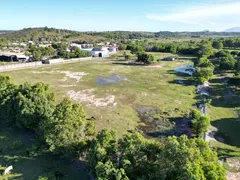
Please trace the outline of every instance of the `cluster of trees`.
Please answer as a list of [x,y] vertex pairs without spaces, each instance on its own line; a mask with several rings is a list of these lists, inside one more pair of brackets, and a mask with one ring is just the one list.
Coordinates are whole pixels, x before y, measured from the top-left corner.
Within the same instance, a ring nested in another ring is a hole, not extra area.
[[60,49],[58,50],[57,57],[62,58],[68,59],[75,58],[90,57],[92,56],[92,53],[91,52],[81,51],[81,49],[79,48],[75,48],[70,51],[72,52],[65,51],[67,50]]
[[32,85],[27,83],[19,85],[15,85],[10,82],[10,78],[6,76],[0,76],[0,123],[5,124],[24,129],[28,131],[32,131],[36,133],[41,141],[49,147],[49,150],[55,153],[72,154],[70,153],[76,154],[83,145],[85,145],[87,140],[93,136],[95,132],[94,129],[94,124],[92,119],[88,120],[87,119],[82,106],[79,104],[74,104],[70,99],[66,98],[59,104],[55,105],[54,99],[54,94],[49,92],[49,86],[43,83],[39,83]]
[[214,40],[222,44],[224,48],[229,48],[236,49],[240,48],[240,38],[221,38],[216,40]]
[[42,60],[56,56],[56,50],[52,47],[51,46],[47,47],[37,47],[34,45],[30,45],[28,49],[28,50],[24,53],[29,55],[32,56],[33,61],[38,61]]
[[185,136],[178,137],[169,137],[162,143],[145,139],[144,137],[137,133],[128,134],[119,139],[116,138],[116,133],[112,131],[102,130],[91,143],[87,156],[87,161],[97,179],[106,180],[112,180],[116,179],[119,180],[140,179],[144,180],[165,179],[177,179],[181,180],[188,179],[192,179],[225,180],[225,171],[218,161],[217,154],[210,149],[208,145],[204,140],[199,138],[189,139]]
[[0,49],[9,45],[8,41],[4,38],[0,38]]
[[95,34],[105,37],[108,39],[117,40],[126,40],[133,39],[150,38],[155,38],[154,33],[148,32],[137,32],[121,31],[115,31],[111,32],[96,32]]
[[[155,63],[156,62],[153,55],[149,54],[147,54],[143,47],[139,44],[135,43],[130,43],[132,44],[128,44],[125,48],[131,51],[132,54],[136,54],[137,58],[136,62],[142,63],[146,65]],[[123,45],[120,46],[124,47]]]
[[[194,63],[195,67],[195,75],[197,82],[201,83],[210,79],[213,75],[214,70],[233,70],[238,74],[240,71],[240,53],[237,51],[231,51],[221,50],[226,44],[229,40],[233,40],[234,38],[224,39],[214,39],[204,40],[197,42],[192,41],[184,42],[161,43],[147,42],[140,42],[130,43],[126,45],[128,46],[121,45],[122,48],[129,50],[134,54],[138,55],[137,61],[145,64],[149,64],[154,63],[154,58],[150,57],[145,51],[154,52],[160,52],[179,53],[191,55],[199,57]],[[218,51],[214,51],[214,48],[220,50]],[[234,42],[237,42],[237,37]]]
[[30,45],[28,49],[25,53],[31,56],[32,56],[33,61],[38,61],[46,59],[55,58],[53,57],[62,58],[68,59],[73,58],[89,57],[92,55],[91,52],[89,52],[81,51],[80,48],[72,48],[70,52],[66,50],[68,48],[68,44],[64,43],[53,43],[52,46],[46,47],[37,47],[34,45]]
[[223,70],[235,70],[237,72],[239,71],[240,65],[240,53],[237,51],[233,51],[231,52],[222,50],[213,54],[211,57],[213,59],[214,63],[216,69]]
[[89,57],[92,56],[91,52],[89,52],[81,51],[81,49],[76,47],[71,49],[71,51],[70,52],[66,50],[68,48],[68,44],[64,43],[55,43],[51,45],[53,46],[53,48],[57,50],[57,57],[59,58],[63,58],[67,59],[74,58]]
[[203,40],[199,42],[190,41],[186,42],[181,42],[163,43],[150,43],[143,45],[145,50],[147,51],[156,52],[161,52],[176,53],[187,54],[196,56],[201,57],[206,56],[210,56],[213,52],[213,48],[210,41],[204,40]]

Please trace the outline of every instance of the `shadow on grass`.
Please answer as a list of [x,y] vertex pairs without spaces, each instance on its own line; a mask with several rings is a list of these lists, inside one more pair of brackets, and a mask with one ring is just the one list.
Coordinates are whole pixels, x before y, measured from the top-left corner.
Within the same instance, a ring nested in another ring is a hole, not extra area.
[[134,64],[136,63],[132,64],[125,62],[126,63],[120,62],[113,62],[115,63],[111,63],[117,65],[130,66],[147,66],[143,64]]
[[[231,108],[240,107],[240,98],[236,93],[232,92],[231,88],[228,87],[228,86],[221,84],[217,84],[212,83],[210,89],[209,88],[210,95],[212,100],[211,105],[217,107],[222,107]],[[217,81],[218,83],[218,80],[214,80]]]
[[173,84],[178,84],[184,86],[191,86],[195,85],[195,82],[191,79],[184,79],[178,78],[180,79],[171,80],[173,81],[168,81],[168,83]]
[[240,147],[240,139],[239,141],[240,135],[240,118],[224,118],[222,119],[213,121],[210,123],[218,129],[218,131],[215,135],[216,137],[220,137],[224,139],[225,143],[229,145]]
[[[190,136],[191,132],[189,124],[190,124],[190,119],[188,118],[180,117],[170,118],[169,116],[169,112],[161,111],[160,109],[152,107],[141,106],[136,108],[136,110],[138,113],[140,120],[145,124],[137,127],[145,134],[145,135],[156,138],[171,136],[180,136],[185,134],[186,135]],[[176,108],[175,111],[176,111],[180,110]]]
[[175,71],[176,70],[167,70],[167,74],[175,74],[176,76],[183,77],[189,77],[187,78],[191,77],[191,76],[184,73],[180,73]]
[[79,163],[77,168],[72,162],[72,158],[64,158],[58,155],[55,155],[48,150],[45,146],[36,139],[32,139],[31,135],[30,135],[22,130],[16,129],[7,129],[3,130],[0,130],[0,164],[4,167],[13,166],[13,172],[9,175],[9,179],[38,179],[39,176],[49,177],[49,179],[54,179],[54,175],[56,171],[60,172],[64,174],[64,179],[89,179],[88,176],[87,169],[83,164]]
[[179,57],[178,60],[184,61],[185,60],[189,61],[189,60],[193,61],[197,59],[198,58],[190,57]]
[[175,136],[188,135],[186,136],[191,137],[190,119],[188,118],[181,117],[177,117],[175,118],[170,118],[168,119],[173,125],[171,129],[157,131],[145,132],[147,136],[156,137],[154,138],[164,136],[166,137],[169,136]]

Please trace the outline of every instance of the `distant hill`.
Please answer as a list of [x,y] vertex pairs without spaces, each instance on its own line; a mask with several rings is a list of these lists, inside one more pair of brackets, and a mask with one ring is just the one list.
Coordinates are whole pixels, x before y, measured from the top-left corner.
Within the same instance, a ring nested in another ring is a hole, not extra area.
[[227,29],[223,32],[240,32],[240,27],[234,27],[232,28]]
[[92,43],[104,40],[104,37],[100,36],[97,34],[89,32],[84,33],[70,30],[42,27],[39,28],[26,28],[21,30],[13,31],[3,31],[3,33],[2,34],[0,30],[0,36],[9,40],[14,40],[26,42],[29,41],[39,42],[48,41],[56,42],[61,41],[69,42],[74,41],[78,41],[83,43],[94,42]]
[[7,32],[3,34],[0,34],[0,37],[7,38],[5,39],[16,41],[21,41],[25,42],[30,41],[39,42],[48,41],[57,42],[62,41],[69,42],[90,43],[96,43],[106,41],[118,41],[130,39],[152,38],[156,37],[155,36],[155,33],[151,32],[143,32],[121,31],[116,31],[94,32],[90,32],[92,31],[85,32],[81,32],[63,29],[58,29],[45,27],[42,27],[38,28],[26,28],[21,30],[15,31]]
[[173,38],[190,37],[194,38],[199,37],[203,38],[216,37],[227,37],[240,36],[240,27],[238,32],[217,32],[209,31],[187,32],[189,31],[181,32],[177,32],[163,31],[155,32],[133,31],[115,31],[93,32],[90,31],[86,32],[81,32],[63,29],[59,29],[44,27],[40,27],[38,28],[26,28],[21,30],[15,31],[8,31],[0,30],[0,37],[4,38],[11,41],[17,41],[24,42],[33,41],[36,43],[40,43],[48,41],[56,42],[63,41],[61,42],[90,43],[94,43],[96,44],[102,42],[120,42],[131,39],[134,40],[143,40],[147,38]]
[[4,34],[5,33],[10,32],[10,30],[0,30],[0,34]]

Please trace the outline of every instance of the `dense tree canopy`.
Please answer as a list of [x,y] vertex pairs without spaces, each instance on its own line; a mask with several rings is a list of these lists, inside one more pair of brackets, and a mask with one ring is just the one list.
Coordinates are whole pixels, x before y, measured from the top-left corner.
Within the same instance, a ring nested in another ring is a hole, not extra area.
[[54,105],[53,106],[54,99],[54,95],[48,91],[49,88],[50,87],[42,83],[38,83],[34,85],[29,85],[31,84],[26,83],[17,87],[17,86],[8,83],[6,90],[1,91],[1,116],[1,120],[10,122],[15,124],[19,127],[22,127],[26,129],[32,129],[38,132],[41,127],[44,123],[46,121],[51,117],[53,111]]
[[144,180],[159,179],[178,179],[182,180],[187,179],[192,179],[225,180],[225,171],[218,161],[216,153],[212,151],[204,140],[200,139],[188,139],[185,135],[179,138],[175,137],[170,137],[165,141],[161,143],[148,140],[139,134],[135,133],[126,135],[120,139],[117,140],[114,132],[103,130],[97,136],[95,140],[93,140],[87,157],[89,164],[93,169],[94,173],[98,179],[106,180],[109,179],[115,180],[116,179],[140,179]]
[[45,135],[46,141],[49,145],[51,151],[59,152],[67,154],[77,152],[79,147],[83,145],[88,136],[94,135],[94,126],[89,126],[90,120],[88,121],[86,120],[86,116],[82,106],[79,104],[73,104],[71,100],[66,97],[61,103],[57,105],[50,120],[46,126],[45,131]]
[[34,85],[31,85],[27,83],[17,86],[11,83],[9,77],[5,76],[0,76],[0,120],[1,124],[11,124],[15,127],[21,128],[26,130],[30,130],[36,133],[40,139],[45,140],[51,151],[59,153],[77,153],[84,148],[88,139],[95,134],[95,126],[92,119],[87,120],[83,107],[79,104],[73,104],[70,99],[65,99],[59,104],[55,106],[54,100],[55,102],[54,94],[49,91],[49,86],[42,83],[38,83]]
[[27,52],[29,52],[26,54],[32,55],[34,61],[38,61],[46,59],[51,58],[56,55],[56,50],[52,47],[51,46],[47,47],[36,47],[35,45],[31,45],[28,50]]
[[217,40],[216,40],[212,42],[212,47],[218,49],[222,49],[223,47],[223,43],[221,41]]

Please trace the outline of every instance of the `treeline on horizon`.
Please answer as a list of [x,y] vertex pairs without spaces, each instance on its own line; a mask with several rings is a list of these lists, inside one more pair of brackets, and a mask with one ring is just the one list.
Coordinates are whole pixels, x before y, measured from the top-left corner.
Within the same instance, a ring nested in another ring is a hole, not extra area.
[[[187,32],[177,32],[163,31],[155,32],[133,31],[101,31],[103,32],[90,31],[82,32],[63,29],[59,29],[44,27],[40,28],[25,28],[21,30],[15,31],[1,31],[6,33],[0,35],[0,37],[3,37],[9,40],[33,41],[39,41],[39,38],[44,38],[48,41],[61,41],[82,36],[88,36],[99,37],[99,39],[116,40],[130,39],[153,38],[159,38],[157,37],[166,38],[172,37],[176,38],[189,37],[195,38],[206,37],[223,37],[240,36],[240,32],[215,32],[209,31]],[[91,41],[95,41],[92,38]]]

